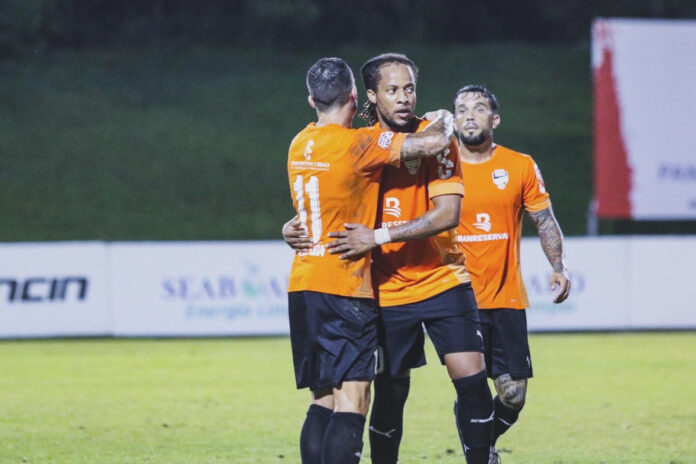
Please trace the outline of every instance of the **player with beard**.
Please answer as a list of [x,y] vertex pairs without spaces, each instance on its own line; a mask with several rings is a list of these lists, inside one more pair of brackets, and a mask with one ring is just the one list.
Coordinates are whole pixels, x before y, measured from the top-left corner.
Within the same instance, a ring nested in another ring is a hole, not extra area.
[[[455,228],[459,221],[461,199],[464,194],[457,143],[453,140],[451,146],[436,159],[408,162],[397,168],[385,167],[380,185],[380,210],[377,222],[380,226],[376,231],[362,224],[346,224],[347,230],[330,234],[336,241],[328,245],[331,253],[339,253],[343,259],[355,259],[374,247],[372,269],[373,281],[378,290],[381,320],[380,343],[384,350],[384,370],[375,380],[373,410],[370,421],[371,461],[376,464],[396,463],[403,430],[403,411],[410,387],[410,369],[425,365],[423,325],[427,330],[441,361],[446,367],[455,389],[457,401],[456,417],[468,463],[487,463],[491,440],[493,405],[487,382],[478,312],[462,252],[457,246]],[[423,130],[429,122],[415,118],[417,68],[411,60],[401,54],[383,54],[368,60],[361,69],[369,101],[363,114],[375,129],[411,133]],[[284,235],[290,246],[298,246],[297,237],[286,230]],[[383,241],[374,240],[377,235],[385,237]]]
[[494,437],[489,459],[491,464],[499,464],[500,458],[494,447],[496,440],[516,421],[525,402],[528,378],[532,377],[532,368],[527,336],[526,309],[529,305],[520,270],[520,244],[523,210],[537,227],[542,247],[552,267],[550,283],[552,289],[559,289],[553,301],[559,304],[569,296],[570,284],[564,261],[562,233],[553,213],[549,197],[539,169],[531,157],[494,143],[493,134],[500,122],[497,99],[489,90],[483,86],[469,85],[458,90],[454,102],[456,127],[467,194],[462,201],[458,240],[465,256],[479,308],[485,346],[486,366],[498,394],[495,398]]
[[452,115],[446,111],[424,131],[417,134],[396,134],[390,130],[351,129],[357,102],[353,73],[343,59],[325,58],[316,62],[307,73],[308,102],[317,112],[317,123],[311,123],[294,138],[289,148],[287,164],[290,188],[300,227],[311,232],[308,248],[296,254],[290,274],[288,296],[291,343],[297,388],[310,388],[312,399],[301,433],[300,448],[303,464],[356,464],[360,459],[365,419],[370,401],[370,383],[376,373],[378,316],[371,279],[369,253],[351,261],[342,260],[326,252],[329,230],[340,228],[347,221],[375,222],[382,169],[388,165],[395,166],[425,156],[435,157],[450,144],[453,131]]

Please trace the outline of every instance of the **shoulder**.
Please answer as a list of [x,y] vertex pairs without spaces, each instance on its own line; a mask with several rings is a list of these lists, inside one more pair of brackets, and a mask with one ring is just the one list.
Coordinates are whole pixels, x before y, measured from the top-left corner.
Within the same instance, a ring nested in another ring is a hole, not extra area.
[[497,153],[504,161],[512,164],[516,164],[522,166],[535,166],[535,162],[532,156],[509,148],[501,145],[497,145],[496,148]]

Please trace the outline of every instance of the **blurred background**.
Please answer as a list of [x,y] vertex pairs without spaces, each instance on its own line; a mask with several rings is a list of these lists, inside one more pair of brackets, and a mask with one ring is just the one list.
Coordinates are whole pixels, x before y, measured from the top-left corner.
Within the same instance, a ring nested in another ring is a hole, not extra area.
[[[418,112],[451,105],[453,95],[463,84],[480,83],[491,87],[501,103],[502,125],[495,135],[498,142],[534,156],[542,170],[563,230],[569,236],[586,235],[593,191],[592,72],[590,62],[590,31],[593,17],[695,18],[696,4],[678,0],[593,1],[565,0],[550,3],[539,0],[449,2],[444,0],[414,1],[335,1],[121,0],[4,0],[0,8],[0,241],[278,239],[280,225],[292,212],[284,164],[289,141],[315,114],[306,104],[305,71],[317,58],[328,55],[344,57],[359,75],[359,67],[368,57],[389,50],[408,54],[420,67]],[[602,233],[696,233],[696,222],[679,218],[667,222],[604,218],[589,231]]]

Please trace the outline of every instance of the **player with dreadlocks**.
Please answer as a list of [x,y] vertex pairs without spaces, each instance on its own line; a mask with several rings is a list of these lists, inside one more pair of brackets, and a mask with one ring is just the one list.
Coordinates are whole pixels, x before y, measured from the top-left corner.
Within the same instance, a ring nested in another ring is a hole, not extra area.
[[[375,380],[373,411],[370,420],[371,457],[374,464],[396,464],[403,430],[403,411],[410,387],[410,369],[425,365],[423,325],[427,331],[454,385],[457,401],[456,417],[468,463],[487,463],[492,435],[493,402],[487,383],[482,340],[476,303],[462,253],[458,247],[454,228],[459,224],[460,205],[464,191],[457,141],[453,139],[450,147],[434,159],[413,160],[396,167],[384,167],[380,186],[380,208],[377,221],[379,235],[388,239],[381,243],[375,241],[375,231],[365,225],[346,224],[347,230],[330,234],[336,241],[328,245],[331,253],[339,253],[343,259],[355,259],[374,247],[372,277],[377,290],[380,308],[380,344],[384,350],[384,370]],[[371,58],[361,68],[369,102],[361,113],[376,130],[391,130],[398,133],[413,133],[424,129],[428,122],[415,117],[417,68],[413,61],[401,54],[388,53]],[[402,241],[405,228],[411,241],[389,244],[391,233],[397,230]]]

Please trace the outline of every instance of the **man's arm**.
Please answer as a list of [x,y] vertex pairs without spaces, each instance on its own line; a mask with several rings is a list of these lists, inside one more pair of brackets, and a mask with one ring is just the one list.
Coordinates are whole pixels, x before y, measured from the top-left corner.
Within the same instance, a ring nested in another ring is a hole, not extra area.
[[449,145],[454,132],[454,127],[452,113],[443,109],[433,113],[437,115],[434,119],[423,131],[410,134],[405,138],[401,148],[401,161],[407,161],[424,157],[435,156],[447,149]]
[[326,245],[330,254],[340,253],[340,259],[351,259],[361,256],[368,251],[384,243],[391,242],[401,242],[426,238],[437,234],[445,230],[452,229],[458,225],[460,216],[461,196],[457,194],[444,194],[432,198],[433,208],[422,215],[401,225],[390,228],[383,228],[376,231],[361,224],[345,224],[347,230],[329,233],[329,237],[338,239]]
[[530,218],[537,228],[543,250],[553,269],[553,272],[550,279],[551,290],[560,289],[554,298],[554,303],[560,303],[567,299],[570,289],[570,282],[564,260],[563,247],[563,236],[559,225],[553,213],[551,205],[549,207],[540,211],[528,213]]

